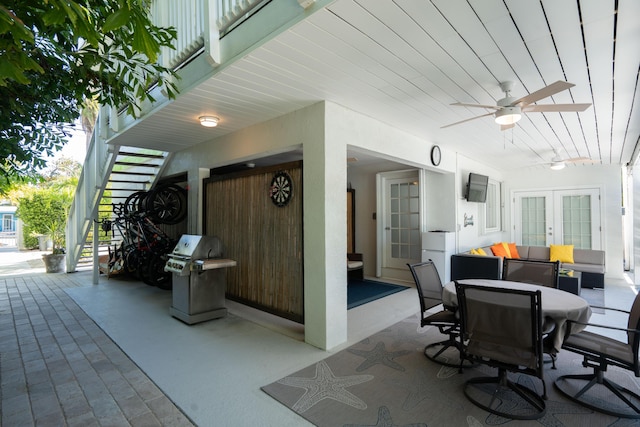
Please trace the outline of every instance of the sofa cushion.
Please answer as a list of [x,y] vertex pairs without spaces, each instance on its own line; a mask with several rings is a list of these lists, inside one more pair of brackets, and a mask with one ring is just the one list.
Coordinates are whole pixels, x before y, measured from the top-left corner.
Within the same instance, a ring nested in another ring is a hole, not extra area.
[[571,263],[561,263],[561,268],[569,270],[584,272],[603,274],[605,273],[605,268],[604,264],[593,264]]
[[598,250],[574,249],[574,263],[601,265],[604,270],[605,260],[605,251]]
[[548,247],[538,246],[529,246],[528,257],[527,259],[534,260],[549,261],[549,257],[550,251]]
[[528,259],[529,257],[529,246],[523,246],[517,245],[516,248],[521,259]]
[[549,261],[559,261],[562,263],[574,263],[574,245],[556,245],[550,244],[550,256]]

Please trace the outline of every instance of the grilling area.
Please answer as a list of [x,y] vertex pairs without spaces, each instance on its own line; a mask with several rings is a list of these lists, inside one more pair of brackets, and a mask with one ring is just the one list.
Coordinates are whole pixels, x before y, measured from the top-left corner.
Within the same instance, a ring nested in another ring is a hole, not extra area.
[[168,256],[165,271],[173,273],[173,280],[172,305],[170,309],[170,315],[188,324],[192,324],[225,316],[228,312],[225,306],[226,268],[237,266],[236,260],[222,259],[222,243],[216,236],[183,235],[178,242],[173,250]]

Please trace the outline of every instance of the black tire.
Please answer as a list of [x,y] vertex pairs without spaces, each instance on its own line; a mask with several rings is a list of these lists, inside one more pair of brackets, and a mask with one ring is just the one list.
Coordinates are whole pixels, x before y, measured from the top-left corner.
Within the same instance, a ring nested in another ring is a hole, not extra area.
[[136,191],[126,198],[124,205],[124,213],[130,214],[140,212],[143,210],[145,200],[148,196],[148,192],[144,191]]
[[158,256],[150,256],[146,266],[147,273],[146,274],[147,281],[146,283],[164,290],[172,290],[172,273],[166,272],[163,270],[166,263],[164,259]]
[[170,184],[161,186],[153,190],[148,194],[143,203],[144,208],[154,222],[158,224],[176,224],[183,220],[187,214],[187,203],[186,190],[176,185]]

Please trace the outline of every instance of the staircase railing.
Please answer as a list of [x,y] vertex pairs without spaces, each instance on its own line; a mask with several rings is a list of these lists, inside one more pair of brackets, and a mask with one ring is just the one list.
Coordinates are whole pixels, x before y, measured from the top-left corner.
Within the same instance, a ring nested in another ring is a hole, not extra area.
[[105,125],[106,114],[100,114],[92,135],[74,197],[69,213],[66,230],[67,271],[74,271],[83,249],[85,241],[93,223],[93,219],[97,217],[97,209],[113,165],[113,151],[116,147],[107,145],[99,136]]
[[[160,59],[162,65],[175,69],[201,51],[206,54],[214,65],[220,63],[219,34],[238,22],[249,17],[252,12],[270,0],[158,0],[153,0],[151,12],[153,24],[176,27],[177,34],[176,49],[163,49]],[[94,236],[99,230],[94,221],[98,216],[98,208],[120,147],[106,143],[116,133],[121,131],[118,120],[118,108],[102,107],[87,152],[83,168],[69,214],[66,231],[67,271],[74,271],[82,254],[90,230],[94,225]],[[94,243],[94,282],[97,282],[97,251]]]

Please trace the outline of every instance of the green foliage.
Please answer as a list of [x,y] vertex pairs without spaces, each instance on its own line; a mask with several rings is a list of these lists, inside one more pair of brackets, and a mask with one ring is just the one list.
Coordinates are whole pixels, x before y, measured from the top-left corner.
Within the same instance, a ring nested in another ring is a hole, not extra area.
[[72,123],[79,117],[84,99],[94,99],[102,105],[125,106],[129,114],[136,116],[140,101],[153,100],[147,90],[152,84],[165,85],[169,97],[175,97],[176,89],[172,81],[176,74],[156,63],[161,46],[171,46],[176,36],[175,29],[154,26],[149,19],[149,0],[14,0],[0,4],[0,141],[0,176],[27,176],[46,165],[44,159],[62,148],[69,135],[68,123]]
[[65,228],[69,210],[77,183],[77,177],[71,177],[52,180],[37,187],[26,187],[21,189],[21,194],[17,199],[17,215],[25,225],[25,245],[32,247],[33,241],[29,244],[27,237],[32,239],[40,235],[50,236],[53,242],[53,253],[63,253],[65,245]]

